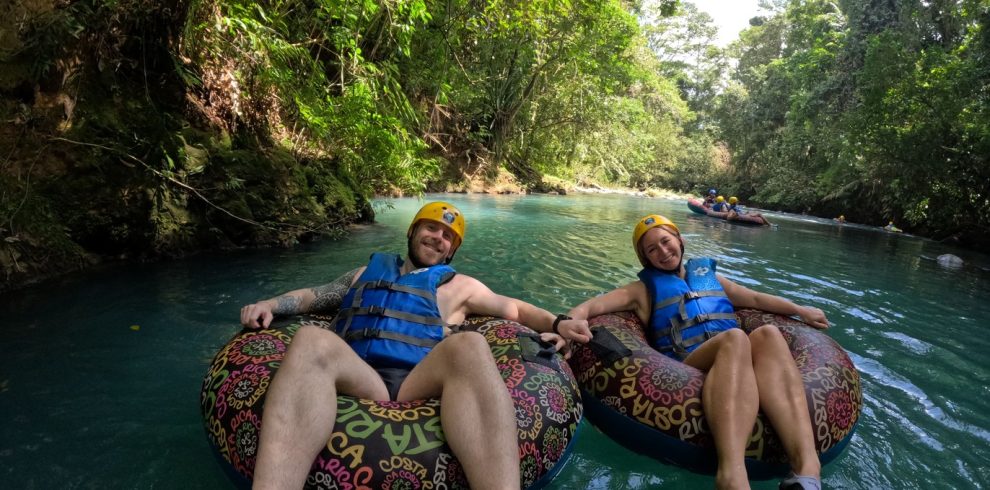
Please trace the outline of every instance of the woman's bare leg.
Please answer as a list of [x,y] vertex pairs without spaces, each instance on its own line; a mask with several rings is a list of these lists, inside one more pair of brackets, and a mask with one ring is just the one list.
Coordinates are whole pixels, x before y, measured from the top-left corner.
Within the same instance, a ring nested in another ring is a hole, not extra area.
[[760,408],[774,428],[781,440],[795,473],[801,475],[820,477],[821,468],[814,442],[814,436],[802,378],[783,336],[777,327],[770,325],[764,325],[750,333],[753,362],[759,393]]
[[744,462],[745,450],[754,427],[759,405],[759,396],[751,356],[751,349],[748,337],[743,330],[736,328],[721,333],[706,342],[688,356],[684,363],[707,372],[702,395],[703,406],[708,424],[714,438],[718,460],[716,487],[720,489],[744,489],[750,487]]

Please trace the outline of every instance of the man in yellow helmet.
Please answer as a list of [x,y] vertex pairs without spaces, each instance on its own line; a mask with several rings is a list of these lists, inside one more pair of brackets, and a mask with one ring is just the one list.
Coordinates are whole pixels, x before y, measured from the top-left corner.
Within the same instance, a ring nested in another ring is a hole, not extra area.
[[728,209],[727,207],[728,214],[726,219],[730,221],[744,215],[748,217],[758,218],[762,223],[764,225],[772,225],[761,213],[753,213],[742,211],[738,206],[739,201],[737,197],[733,196],[728,199]]
[[524,324],[542,333],[540,337],[562,348],[564,341],[554,333],[559,327],[587,331],[587,322],[558,316],[525,302],[496,294],[476,279],[456,272],[448,265],[465,236],[466,223],[459,209],[445,202],[431,202],[421,208],[407,229],[407,261],[395,254],[374,253],[368,263],[323,286],[297,290],[241,308],[241,323],[248,328],[268,327],[275,315],[289,315],[321,311],[338,311],[331,330],[305,325],[298,330],[274,379],[265,406],[253,488],[302,488],[313,460],[330,437],[337,410],[336,396],[347,395],[365,399],[405,401],[441,396],[441,423],[451,448],[460,461],[472,488],[519,488],[520,476],[514,407],[484,337],[473,332],[451,335],[450,325],[461,324],[469,314],[498,316]]

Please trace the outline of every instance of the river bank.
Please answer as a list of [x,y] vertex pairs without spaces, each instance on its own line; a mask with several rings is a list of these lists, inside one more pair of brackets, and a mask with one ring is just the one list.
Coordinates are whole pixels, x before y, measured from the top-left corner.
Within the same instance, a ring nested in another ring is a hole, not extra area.
[[[66,274],[100,267],[131,263],[148,263],[191,256],[207,250],[258,248],[290,248],[304,241],[313,241],[328,237],[338,237],[355,223],[351,214],[346,217],[325,216],[324,220],[328,222],[350,221],[342,227],[329,230],[322,234],[308,231],[295,238],[245,244],[219,243],[214,246],[195,248],[175,248],[163,253],[155,250],[135,251],[127,253],[103,253],[78,247],[71,249],[71,253],[55,254],[64,245],[15,235],[7,236],[0,244],[0,269],[4,275],[0,285],[0,294],[55,279]],[[508,194],[546,194],[550,195],[585,194],[611,194],[666,199],[686,199],[693,196],[666,189],[651,188],[643,190],[606,186],[589,182],[578,183],[550,177],[546,179],[547,192],[530,192],[507,172],[494,179],[485,180],[473,179],[460,184],[446,184],[444,191],[448,193],[501,195]],[[369,206],[362,212],[369,213],[374,220],[373,212]],[[257,225],[243,222],[245,228]]]

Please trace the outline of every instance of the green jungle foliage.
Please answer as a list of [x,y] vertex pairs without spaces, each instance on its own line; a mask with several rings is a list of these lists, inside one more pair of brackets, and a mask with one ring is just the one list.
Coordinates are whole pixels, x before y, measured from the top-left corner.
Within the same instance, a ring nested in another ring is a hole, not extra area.
[[892,1],[804,1],[777,1],[769,17],[755,19],[732,48],[739,61],[730,86],[719,96],[718,135],[731,148],[733,168],[724,181],[728,189],[765,207],[830,216],[845,215],[850,221],[880,225],[892,220],[907,230],[940,239],[954,238],[972,246],[986,246],[990,237],[990,47],[990,4],[979,0]]
[[440,190],[510,172],[529,190],[557,190],[562,181],[696,192],[714,186],[753,205],[831,216],[842,213],[855,222],[882,224],[891,219],[907,230],[977,245],[986,243],[988,194],[988,5],[980,0],[880,2],[861,0],[774,0],[727,51],[716,46],[712,19],[685,0],[265,0],[16,0],[0,25],[0,149],[0,263],[4,287],[110,256],[145,257],[176,255],[205,248],[287,243],[336,232],[351,222],[373,218],[370,197]]

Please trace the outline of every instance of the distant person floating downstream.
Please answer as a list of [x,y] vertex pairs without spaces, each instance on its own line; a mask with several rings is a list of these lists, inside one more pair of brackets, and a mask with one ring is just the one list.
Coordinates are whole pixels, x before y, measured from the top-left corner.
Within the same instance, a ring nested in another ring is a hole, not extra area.
[[[751,290],[716,273],[716,260],[709,258],[684,260],[685,242],[676,225],[664,216],[649,215],[638,221],[632,235],[633,246],[643,267],[638,280],[584,302],[568,313],[575,319],[585,319],[612,312],[633,311],[646,327],[652,346],[668,356],[707,373],[702,394],[702,403],[715,444],[718,464],[715,482],[718,489],[749,489],[748,474],[744,463],[745,451],[759,411],[763,412],[779,435],[794,473],[779,484],[781,489],[820,489],[820,466],[802,378],[781,331],[771,324],[761,326],[748,335],[737,323],[733,308],[753,308],[783,315],[799,316],[804,322],[821,330],[829,326],[826,315],[818,308],[797,305],[781,297]],[[585,324],[570,323],[559,329],[565,338],[586,342],[590,335]]]
[[846,220],[843,214],[833,220],[841,224],[842,223],[846,223]]
[[745,215],[746,216],[760,218],[763,222],[764,225],[772,225],[761,213],[751,213],[742,210],[738,204],[738,198],[734,196],[729,198],[728,215],[726,219],[731,221],[737,217]]
[[891,232],[902,232],[903,230],[895,226],[893,221],[890,221],[887,225],[882,228],[885,230]]
[[715,204],[717,191],[713,188],[708,190],[708,192],[704,199],[703,206],[711,208]]
[[725,198],[722,196],[717,196],[715,200],[715,204],[712,206],[712,210],[718,212],[727,212],[729,209],[729,205],[725,202]]

